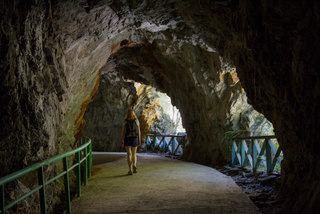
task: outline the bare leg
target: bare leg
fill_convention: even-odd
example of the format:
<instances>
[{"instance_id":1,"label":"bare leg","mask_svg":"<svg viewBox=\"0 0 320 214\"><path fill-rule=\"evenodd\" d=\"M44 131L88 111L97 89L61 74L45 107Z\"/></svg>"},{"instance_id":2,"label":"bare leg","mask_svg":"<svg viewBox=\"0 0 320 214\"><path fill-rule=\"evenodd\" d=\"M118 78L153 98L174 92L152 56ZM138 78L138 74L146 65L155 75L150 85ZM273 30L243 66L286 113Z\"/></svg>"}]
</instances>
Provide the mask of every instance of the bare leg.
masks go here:
<instances>
[{"instance_id":1,"label":"bare leg","mask_svg":"<svg viewBox=\"0 0 320 214\"><path fill-rule=\"evenodd\" d=\"M133 171L132 166L132 157L131 148L133 147L129 146L125 146L127 154L127 162L128 160L129 171L133 172L131 171Z\"/></svg>"},{"instance_id":2,"label":"bare leg","mask_svg":"<svg viewBox=\"0 0 320 214\"><path fill-rule=\"evenodd\" d=\"M135 169L136 167L137 159L136 155L137 147L131 147L132 160L133 164L133 168Z\"/></svg>"}]
</instances>

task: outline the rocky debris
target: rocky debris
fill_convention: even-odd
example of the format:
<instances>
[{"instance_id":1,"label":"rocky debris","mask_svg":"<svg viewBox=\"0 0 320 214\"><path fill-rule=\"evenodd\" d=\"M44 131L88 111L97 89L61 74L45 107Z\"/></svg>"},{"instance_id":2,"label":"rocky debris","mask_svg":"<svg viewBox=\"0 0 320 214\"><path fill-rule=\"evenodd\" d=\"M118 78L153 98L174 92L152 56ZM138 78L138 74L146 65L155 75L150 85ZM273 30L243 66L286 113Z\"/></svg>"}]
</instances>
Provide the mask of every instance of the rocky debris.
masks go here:
<instances>
[{"instance_id":1,"label":"rocky debris","mask_svg":"<svg viewBox=\"0 0 320 214\"><path fill-rule=\"evenodd\" d=\"M283 204L283 200L280 196L280 177L279 173L274 173L270 175L262 171L258 171L255 173L250 170L250 169L235 167L228 165L223 166L215 168L220 172L232 177L233 179L256 205L262 213L268 214L273 213L280 213L281 207Z\"/></svg>"},{"instance_id":2,"label":"rocky debris","mask_svg":"<svg viewBox=\"0 0 320 214\"><path fill-rule=\"evenodd\" d=\"M279 177L275 175L272 175L264 177L258 179L259 182L265 185L271 185L275 182L274 181Z\"/></svg>"},{"instance_id":3,"label":"rocky debris","mask_svg":"<svg viewBox=\"0 0 320 214\"><path fill-rule=\"evenodd\" d=\"M180 155L178 155L166 154L165 157L173 159L182 160L182 156Z\"/></svg>"}]
</instances>

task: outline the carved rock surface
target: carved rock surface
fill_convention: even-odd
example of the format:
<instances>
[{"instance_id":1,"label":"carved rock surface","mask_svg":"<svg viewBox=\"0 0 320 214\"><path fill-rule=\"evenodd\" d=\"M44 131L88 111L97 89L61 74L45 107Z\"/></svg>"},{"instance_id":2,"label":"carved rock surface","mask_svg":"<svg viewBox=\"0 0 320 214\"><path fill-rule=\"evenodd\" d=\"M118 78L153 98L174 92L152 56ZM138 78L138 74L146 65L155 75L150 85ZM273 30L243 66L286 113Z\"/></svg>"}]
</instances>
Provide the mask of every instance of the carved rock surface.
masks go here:
<instances>
[{"instance_id":1,"label":"carved rock surface","mask_svg":"<svg viewBox=\"0 0 320 214\"><path fill-rule=\"evenodd\" d=\"M238 1L213 1L209 0L191 1L108 1L26 1L19 0L1 2L0 67L0 86L1 115L0 126L1 176L74 147L84 128L83 117L87 106L96 94L103 65L107 65L107 70L116 70L137 81L153 85L169 95L182 114L184 126L190 136L190 144L186 158L198 162L213 165L226 161L219 142L227 126L228 116L222 113L233 104L227 100L242 88L239 84L223 84L231 80L226 74L236 67L250 104L269 119L273 124L285 158L283 162L282 175L283 192L287 199L284 207L286 212L308 213L319 208L320 189L319 130L319 74L320 66L318 61L320 46L317 34L320 30L318 1ZM48 174L53 173L54 169L49 169ZM225 87L232 87L226 90L219 90ZM220 75L226 75L222 80Z\"/></svg>"}]
</instances>

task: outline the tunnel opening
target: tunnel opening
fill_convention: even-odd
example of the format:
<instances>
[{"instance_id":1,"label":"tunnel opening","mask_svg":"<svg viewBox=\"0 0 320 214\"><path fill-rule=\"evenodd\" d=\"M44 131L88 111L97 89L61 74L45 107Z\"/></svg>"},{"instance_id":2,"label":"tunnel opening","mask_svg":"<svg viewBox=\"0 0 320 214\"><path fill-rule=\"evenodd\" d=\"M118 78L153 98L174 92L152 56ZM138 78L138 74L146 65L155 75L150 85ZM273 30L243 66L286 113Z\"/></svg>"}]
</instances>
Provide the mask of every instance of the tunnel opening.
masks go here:
<instances>
[{"instance_id":1,"label":"tunnel opening","mask_svg":"<svg viewBox=\"0 0 320 214\"><path fill-rule=\"evenodd\" d=\"M105 151L110 152L123 151L119 144L121 135L121 130L126 112L130 107L134 108L136 114L140 121L142 137L142 142L145 142L146 136L148 134L168 135L169 134L174 135L180 132L185 132L179 110L172 105L170 97L164 93L159 92L155 87L136 82L123 76L119 73L115 71L108 71L103 69L98 90L93 101L86 108L86 112L83 117L84 123L86 124L83 131L83 135L93 139L93 151Z\"/></svg>"},{"instance_id":2,"label":"tunnel opening","mask_svg":"<svg viewBox=\"0 0 320 214\"><path fill-rule=\"evenodd\" d=\"M139 83L134 83L135 87L136 87L137 93L138 98L134 105L137 110L139 115L141 115L142 111L141 105L146 105L142 103L143 101L143 97L151 97L154 101L148 103L152 104L157 103L159 107L159 113L154 111L154 114L158 115L156 121L159 124L154 124L151 128L149 132L151 134L175 134L187 132L183 126L182 122L182 118L179 110L172 104L171 99L167 94L159 91L151 86L146 85Z\"/></svg>"}]
</instances>

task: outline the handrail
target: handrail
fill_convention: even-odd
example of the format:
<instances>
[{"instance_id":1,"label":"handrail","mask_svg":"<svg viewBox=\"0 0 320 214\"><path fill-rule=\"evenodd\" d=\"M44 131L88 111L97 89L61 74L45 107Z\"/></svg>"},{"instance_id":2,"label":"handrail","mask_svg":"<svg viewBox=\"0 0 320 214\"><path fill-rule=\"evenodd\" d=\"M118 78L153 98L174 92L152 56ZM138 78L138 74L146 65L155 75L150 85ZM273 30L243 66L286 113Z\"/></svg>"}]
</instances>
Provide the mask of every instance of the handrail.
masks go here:
<instances>
[{"instance_id":1,"label":"handrail","mask_svg":"<svg viewBox=\"0 0 320 214\"><path fill-rule=\"evenodd\" d=\"M181 146L183 153L184 147L185 149L187 135L169 135L151 134L147 134L147 137L145 143L147 147L150 146L152 150L156 151L165 152L169 151L171 154L175 155ZM177 141L176 137L177 138L183 138L183 140L181 142ZM158 143L158 137L161 137L161 139ZM166 138L170 138L169 142L167 142Z\"/></svg>"},{"instance_id":2,"label":"handrail","mask_svg":"<svg viewBox=\"0 0 320 214\"><path fill-rule=\"evenodd\" d=\"M46 205L45 186L63 176L64 176L64 180L65 194L67 202L67 213L71 213L70 200L69 173L72 169L76 168L77 184L77 194L79 198L81 195L81 165L84 161L84 184L87 185L87 180L91 175L92 153L92 143L90 139L86 139L85 144L73 150L42 161L34 164L30 166L1 178L0 179L0 213L3 214L9 209L31 195L38 191L40 195L40 207L41 213L46 213ZM5 185L27 174L37 170L38 177L38 186L33 189L24 195L7 205L6 206L5 199ZM63 172L51 179L45 182L43 168L47 165L55 162L62 159L63 163ZM69 167L67 157L75 154L76 159L76 163ZM83 154L81 160L81 153L85 153Z\"/></svg>"},{"instance_id":3,"label":"handrail","mask_svg":"<svg viewBox=\"0 0 320 214\"><path fill-rule=\"evenodd\" d=\"M267 172L269 173L273 171L277 163L281 164L281 157L280 159L281 150L280 145L277 150L272 139L277 137L273 135L271 136L259 136L237 137L232 139L231 156L231 165L236 165L238 162L241 167L245 167L249 164L253 171L256 171L261 163L263 163ZM262 140L260 139L264 139L261 149L258 140ZM273 157L271 156L273 152ZM249 143L247 144L248 139Z\"/></svg>"},{"instance_id":4,"label":"handrail","mask_svg":"<svg viewBox=\"0 0 320 214\"><path fill-rule=\"evenodd\" d=\"M252 139L269 139L276 138L276 136L274 135L268 135L264 136L254 136L240 137L236 137L232 139L237 140L241 140L245 139L243 140Z\"/></svg>"},{"instance_id":5,"label":"handrail","mask_svg":"<svg viewBox=\"0 0 320 214\"><path fill-rule=\"evenodd\" d=\"M173 135L167 134L169 135L154 134L147 134L147 136L160 136L164 137L162 136L167 137L184 137L188 135Z\"/></svg>"}]
</instances>

